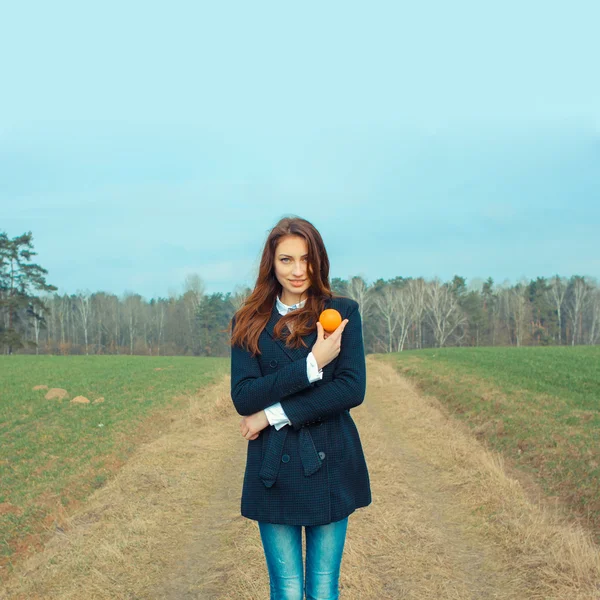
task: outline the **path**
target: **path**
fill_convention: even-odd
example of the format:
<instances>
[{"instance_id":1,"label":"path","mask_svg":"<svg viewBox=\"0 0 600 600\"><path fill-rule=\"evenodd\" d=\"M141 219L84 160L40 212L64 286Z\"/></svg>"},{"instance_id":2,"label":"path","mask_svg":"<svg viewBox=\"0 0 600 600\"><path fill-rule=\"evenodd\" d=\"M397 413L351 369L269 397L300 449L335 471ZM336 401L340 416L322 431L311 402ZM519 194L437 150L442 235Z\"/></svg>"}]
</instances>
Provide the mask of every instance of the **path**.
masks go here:
<instances>
[{"instance_id":1,"label":"path","mask_svg":"<svg viewBox=\"0 0 600 600\"><path fill-rule=\"evenodd\" d=\"M371 477L373 503L350 516L340 582L342 600L428 599L577 600L600 598L600 553L583 532L530 499L516 479L507 476L500 457L487 451L462 424L447 416L435 398L424 397L388 365L368 357L368 385L366 401L351 412L360 432ZM52 540L45 551L27 562L0 597L7 600L46 598L69 599L266 600L269 596L267 571L256 523L240 516L239 505L247 442L238 433L239 415L232 409L227 379L197 398L190 398L190 409L174 416L172 427L155 441L140 448L115 479L95 494L84 511L73 517L70 530Z\"/></svg>"}]
</instances>

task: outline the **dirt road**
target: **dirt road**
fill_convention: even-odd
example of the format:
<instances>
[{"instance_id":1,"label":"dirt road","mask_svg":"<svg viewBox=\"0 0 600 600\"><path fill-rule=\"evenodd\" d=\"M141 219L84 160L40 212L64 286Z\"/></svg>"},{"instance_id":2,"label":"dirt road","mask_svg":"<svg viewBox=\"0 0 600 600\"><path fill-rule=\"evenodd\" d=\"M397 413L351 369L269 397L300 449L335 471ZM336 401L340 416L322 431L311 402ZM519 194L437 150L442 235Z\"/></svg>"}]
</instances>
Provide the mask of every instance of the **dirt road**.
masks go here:
<instances>
[{"instance_id":1,"label":"dirt road","mask_svg":"<svg viewBox=\"0 0 600 600\"><path fill-rule=\"evenodd\" d=\"M583 529L563 519L557 511L536 500L532 483L525 492L518 480L507 474L501 458L485 449L463 425L448 417L435 398L424 397L390 367L368 356L368 388L365 402L351 412L359 430L371 476L373 503L350 516L340 582L342 600L418 599L464 599L575 600L600 598L600 550ZM190 397L189 409L173 415L171 427L151 443L142 445L117 476L91 498L85 509L72 517L68 531L56 534L44 551L22 564L0 594L1 599L149 599L266 600L269 596L268 577L257 525L238 514L247 442L239 435L239 418L229 397L228 379L197 397Z\"/></svg>"}]
</instances>

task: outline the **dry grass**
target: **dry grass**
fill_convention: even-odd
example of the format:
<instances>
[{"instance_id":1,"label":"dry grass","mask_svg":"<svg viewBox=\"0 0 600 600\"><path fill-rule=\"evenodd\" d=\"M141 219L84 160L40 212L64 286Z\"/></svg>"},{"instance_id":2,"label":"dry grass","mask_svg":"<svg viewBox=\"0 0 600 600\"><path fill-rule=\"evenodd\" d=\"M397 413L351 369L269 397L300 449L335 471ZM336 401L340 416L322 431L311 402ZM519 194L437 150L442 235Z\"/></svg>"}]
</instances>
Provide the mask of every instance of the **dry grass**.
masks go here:
<instances>
[{"instance_id":1,"label":"dry grass","mask_svg":"<svg viewBox=\"0 0 600 600\"><path fill-rule=\"evenodd\" d=\"M600 553L584 530L565 521L558 512L533 499L516 479L507 475L501 458L485 449L461 423L450 419L434 398L420 396L409 383L388 366L368 359L368 393L364 404L351 411L360 431L371 477L373 503L350 516L340 581L341 597L348 600L415 599L600 599ZM170 429L155 440L141 446L113 480L94 494L84 509L68 517L64 533L55 535L42 552L25 561L0 595L1 599L151 599L176 598L264 600L269 597L268 577L257 525L238 513L247 444L238 431L239 418L229 398L228 378L189 399L187 410L174 413Z\"/></svg>"},{"instance_id":2,"label":"dry grass","mask_svg":"<svg viewBox=\"0 0 600 600\"><path fill-rule=\"evenodd\" d=\"M53 537L42 552L28 559L17 571L0 594L0 598L30 599L41 598L81 599L158 597L152 591L181 556L181 550L197 530L198 524L204 525L203 516L218 507L210 506L216 482L221 483L223 464L238 462L243 458L243 439L236 440L235 429L230 426L235 413L230 400L228 382L223 381L204 390L201 397L190 396L187 409L174 414L169 430L152 442L141 445L115 478L94 493L84 508L69 516L64 523L64 533Z\"/></svg>"},{"instance_id":3,"label":"dry grass","mask_svg":"<svg viewBox=\"0 0 600 600\"><path fill-rule=\"evenodd\" d=\"M419 395L411 384L386 365L371 359L369 363L369 401L367 407L381 428L387 429L389 436L380 435L378 439L393 439L395 472L406 479L405 492L409 492L409 503L403 498L394 506L388 505L386 489L391 476L380 482L385 506L381 506L382 516L392 523L418 526L419 530L405 538L410 551L394 553L393 563L401 593L388 597L425 598L464 598L585 599L600 598L600 553L586 530L567 520L563 514L546 503L540 491L535 502L531 481L527 492L516 478L508 475L501 456L485 448L462 422L450 418L436 399ZM365 442L371 466L381 447L367 438Z\"/></svg>"}]
</instances>

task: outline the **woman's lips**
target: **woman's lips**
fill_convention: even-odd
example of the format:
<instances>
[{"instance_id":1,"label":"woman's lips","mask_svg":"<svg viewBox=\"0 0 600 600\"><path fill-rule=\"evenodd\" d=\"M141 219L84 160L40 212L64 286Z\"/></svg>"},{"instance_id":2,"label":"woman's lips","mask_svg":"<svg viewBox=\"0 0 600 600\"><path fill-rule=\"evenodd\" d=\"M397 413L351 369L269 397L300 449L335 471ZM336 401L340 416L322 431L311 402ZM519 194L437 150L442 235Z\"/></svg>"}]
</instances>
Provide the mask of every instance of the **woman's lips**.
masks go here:
<instances>
[{"instance_id":1,"label":"woman's lips","mask_svg":"<svg viewBox=\"0 0 600 600\"><path fill-rule=\"evenodd\" d=\"M304 280L290 280L290 281L292 284L293 285L299 286L303 284L304 282Z\"/></svg>"}]
</instances>

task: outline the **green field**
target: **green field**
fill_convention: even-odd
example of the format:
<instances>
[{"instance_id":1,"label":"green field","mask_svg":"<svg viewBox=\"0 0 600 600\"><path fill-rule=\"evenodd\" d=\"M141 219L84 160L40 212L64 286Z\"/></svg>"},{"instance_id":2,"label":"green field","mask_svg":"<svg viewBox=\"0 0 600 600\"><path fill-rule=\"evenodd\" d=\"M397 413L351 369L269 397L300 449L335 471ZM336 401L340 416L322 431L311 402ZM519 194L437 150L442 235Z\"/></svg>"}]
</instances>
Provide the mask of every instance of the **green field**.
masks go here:
<instances>
[{"instance_id":1,"label":"green field","mask_svg":"<svg viewBox=\"0 0 600 600\"><path fill-rule=\"evenodd\" d=\"M46 530L50 528L58 503L67 508L81 503L96 488L101 486L127 458L144 436L168 422L168 409L185 405L185 394L192 394L229 372L229 358L112 356L17 356L0 356L0 565L10 563L12 554L26 549L24 545L37 545ZM45 400L46 390L33 391L35 385L63 388L70 394L63 400ZM79 394L88 397L90 404L74 404L69 401ZM100 403L93 403L99 396L105 399Z\"/></svg>"},{"instance_id":2,"label":"green field","mask_svg":"<svg viewBox=\"0 0 600 600\"><path fill-rule=\"evenodd\" d=\"M412 380L420 390L436 396L454 416L467 422L488 446L510 457L516 466L534 475L548 495L559 495L592 529L596 538L600 542L600 347L581 347L457 348L433 349L378 355L378 359L391 362L398 371Z\"/></svg>"}]
</instances>

